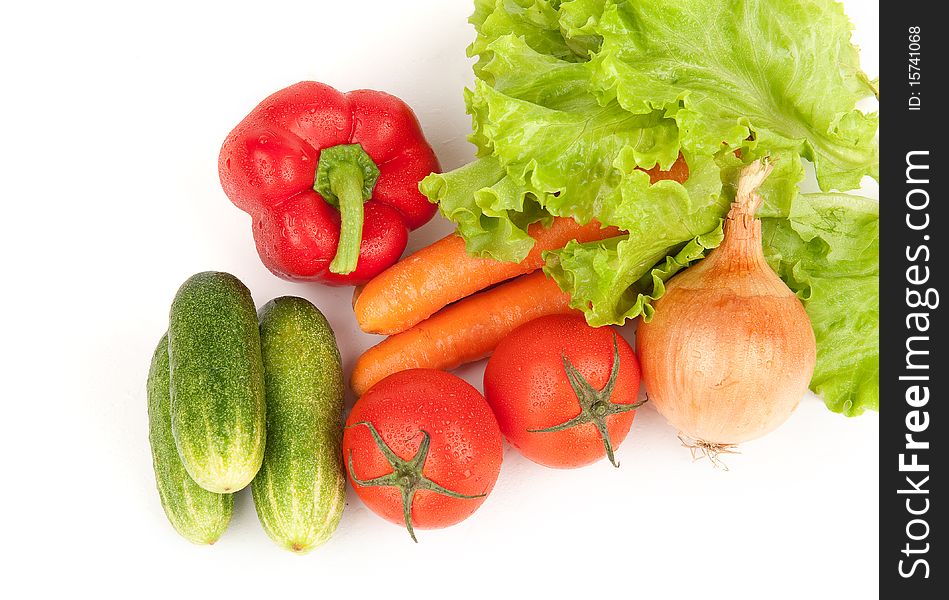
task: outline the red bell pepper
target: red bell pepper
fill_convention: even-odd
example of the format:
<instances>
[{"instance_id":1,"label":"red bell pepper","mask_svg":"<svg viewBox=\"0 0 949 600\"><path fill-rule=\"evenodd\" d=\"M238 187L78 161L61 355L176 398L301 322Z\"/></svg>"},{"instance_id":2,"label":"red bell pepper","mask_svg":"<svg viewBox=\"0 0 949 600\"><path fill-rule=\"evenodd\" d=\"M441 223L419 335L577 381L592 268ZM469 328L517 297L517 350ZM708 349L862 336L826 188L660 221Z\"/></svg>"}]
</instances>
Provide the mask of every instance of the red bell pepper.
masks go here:
<instances>
[{"instance_id":1,"label":"red bell pepper","mask_svg":"<svg viewBox=\"0 0 949 600\"><path fill-rule=\"evenodd\" d=\"M254 237L261 260L276 275L293 280L317 280L332 284L362 284L398 260L404 250L408 231L429 221L436 209L418 190L419 180L440 168L437 159L425 139L412 110L398 98L382 92L361 89L344 94L327 85L315 82L301 82L270 95L247 115L225 139L219 157L219 176L225 193L234 204L252 216Z\"/></svg>"}]
</instances>

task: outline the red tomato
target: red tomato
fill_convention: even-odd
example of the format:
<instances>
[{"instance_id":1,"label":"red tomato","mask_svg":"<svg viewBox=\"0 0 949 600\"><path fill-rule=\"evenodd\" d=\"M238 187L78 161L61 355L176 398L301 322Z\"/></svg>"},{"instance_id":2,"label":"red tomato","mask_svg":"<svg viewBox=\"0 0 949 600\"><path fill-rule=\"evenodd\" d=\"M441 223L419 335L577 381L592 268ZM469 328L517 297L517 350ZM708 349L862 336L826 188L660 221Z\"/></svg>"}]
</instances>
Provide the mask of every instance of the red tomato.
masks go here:
<instances>
[{"instance_id":1,"label":"red tomato","mask_svg":"<svg viewBox=\"0 0 949 600\"><path fill-rule=\"evenodd\" d=\"M414 527L428 529L450 526L467 518L481 505L497 480L503 456L501 433L496 420L483 396L467 382L449 373L432 369L412 369L390 375L377 383L358 400L348 418L343 438L343 458L349 480L357 494L372 511L391 522L405 525L415 541Z\"/></svg>"},{"instance_id":2,"label":"red tomato","mask_svg":"<svg viewBox=\"0 0 949 600\"><path fill-rule=\"evenodd\" d=\"M628 343L610 327L593 328L579 315L553 315L540 318L523 325L503 339L488 362L484 376L485 396L493 409L503 433L510 443L528 458L543 465L560 468L572 468L589 464L606 456L618 467L612 452L627 436L634 418L640 379L640 369L636 355Z\"/></svg>"}]
</instances>

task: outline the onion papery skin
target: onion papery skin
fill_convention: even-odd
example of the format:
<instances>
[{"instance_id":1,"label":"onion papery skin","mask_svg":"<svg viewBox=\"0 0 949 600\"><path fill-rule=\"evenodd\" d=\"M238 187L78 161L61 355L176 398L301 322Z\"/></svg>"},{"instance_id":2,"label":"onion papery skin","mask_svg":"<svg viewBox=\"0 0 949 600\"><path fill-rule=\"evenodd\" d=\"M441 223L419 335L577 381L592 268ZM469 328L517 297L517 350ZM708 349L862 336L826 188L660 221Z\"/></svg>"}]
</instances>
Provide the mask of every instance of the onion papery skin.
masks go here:
<instances>
[{"instance_id":1,"label":"onion papery skin","mask_svg":"<svg viewBox=\"0 0 949 600\"><path fill-rule=\"evenodd\" d=\"M725 223L725 240L708 257L671 279L650 323L641 323L637 333L637 350L650 403L677 429L694 440L714 444L730 445L745 442L770 432L787 420L806 392L816 361L816 344L810 321L800 300L766 264L761 245L761 224L735 203Z\"/></svg>"}]
</instances>

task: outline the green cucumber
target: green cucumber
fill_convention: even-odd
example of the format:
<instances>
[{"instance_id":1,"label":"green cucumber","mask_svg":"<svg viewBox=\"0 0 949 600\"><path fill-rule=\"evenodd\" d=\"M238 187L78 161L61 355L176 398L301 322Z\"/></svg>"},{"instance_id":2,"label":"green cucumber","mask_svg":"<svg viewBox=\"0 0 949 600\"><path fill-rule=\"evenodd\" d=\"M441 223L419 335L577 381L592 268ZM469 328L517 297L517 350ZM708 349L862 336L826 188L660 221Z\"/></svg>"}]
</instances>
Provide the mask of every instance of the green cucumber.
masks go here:
<instances>
[{"instance_id":1,"label":"green cucumber","mask_svg":"<svg viewBox=\"0 0 949 600\"><path fill-rule=\"evenodd\" d=\"M251 487L258 516L267 534L279 545L294 552L306 552L328 540L337 527L344 507L345 479L341 456L343 397L343 378L339 353L333 331L322 313L308 301L295 297L282 297L271 301L260 310L260 330L264 364L267 406L267 442L263 464Z\"/></svg>"},{"instance_id":2,"label":"green cucumber","mask_svg":"<svg viewBox=\"0 0 949 600\"><path fill-rule=\"evenodd\" d=\"M197 485L188 474L180 460L172 433L170 395L168 342L166 334L160 341L153 355L147 383L149 435L156 481L162 506L170 522L181 535L190 541L199 544L213 544L223 533L227 527L233 511L233 496L210 492Z\"/></svg>"},{"instance_id":3,"label":"green cucumber","mask_svg":"<svg viewBox=\"0 0 949 600\"><path fill-rule=\"evenodd\" d=\"M172 429L179 455L187 471L197 484L210 492L233 493L248 485L257 473L263 459L265 440L265 405L263 371L258 324L254 304L248 289L233 275L217 272L203 272L190 277L178 290L170 310L168 335L169 341Z\"/></svg>"}]
</instances>

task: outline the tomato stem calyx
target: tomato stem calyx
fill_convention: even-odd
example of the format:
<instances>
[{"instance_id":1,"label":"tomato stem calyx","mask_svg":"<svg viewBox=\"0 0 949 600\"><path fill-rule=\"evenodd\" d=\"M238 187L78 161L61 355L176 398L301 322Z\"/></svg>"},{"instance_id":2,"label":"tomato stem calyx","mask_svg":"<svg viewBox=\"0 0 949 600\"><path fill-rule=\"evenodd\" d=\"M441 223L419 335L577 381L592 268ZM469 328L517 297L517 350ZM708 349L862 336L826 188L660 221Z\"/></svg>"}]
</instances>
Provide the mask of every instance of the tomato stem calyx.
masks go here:
<instances>
[{"instance_id":1,"label":"tomato stem calyx","mask_svg":"<svg viewBox=\"0 0 949 600\"><path fill-rule=\"evenodd\" d=\"M527 430L531 433L541 433L561 431L588 423L593 423L601 436L608 459L615 468L620 466L616 460L613 447L605 420L611 415L632 411L642 406L647 401L644 400L630 404L618 404L610 401L617 380L620 368L620 359L615 332L613 338L613 362L609 378L606 384L601 390L597 390L583 377L566 356L562 354L564 369L578 401L581 410L579 415L560 424L548 428Z\"/></svg>"},{"instance_id":2,"label":"tomato stem calyx","mask_svg":"<svg viewBox=\"0 0 949 600\"><path fill-rule=\"evenodd\" d=\"M355 483L363 487L383 486L400 488L405 526L414 542L418 542L414 532L411 515L412 506L416 492L421 489L460 499L474 499L483 497L487 494L468 495L462 494L443 487L429 479L422 473L428 455L431 441L430 433L420 429L423 438L418 450L413 458L409 460L402 459L387 445L371 422L362 421L349 426L354 427L363 425L368 428L378 448L392 468L392 472L387 475L367 480L363 480L356 476L353 466L353 454L351 449L348 458L349 474Z\"/></svg>"}]
</instances>

